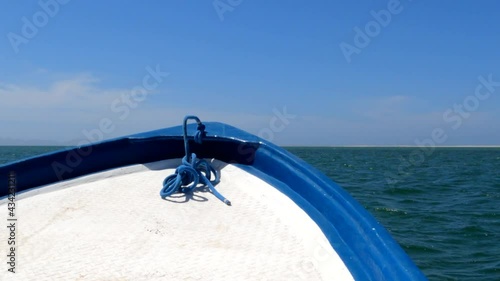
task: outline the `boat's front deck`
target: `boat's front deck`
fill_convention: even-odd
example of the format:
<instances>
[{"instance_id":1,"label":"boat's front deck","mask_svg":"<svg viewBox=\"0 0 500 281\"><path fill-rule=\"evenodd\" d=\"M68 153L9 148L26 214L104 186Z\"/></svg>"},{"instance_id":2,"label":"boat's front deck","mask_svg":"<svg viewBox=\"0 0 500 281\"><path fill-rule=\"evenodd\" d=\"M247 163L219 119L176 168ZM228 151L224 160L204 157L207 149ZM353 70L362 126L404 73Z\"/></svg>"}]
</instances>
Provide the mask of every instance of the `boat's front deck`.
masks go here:
<instances>
[{"instance_id":1,"label":"boat's front deck","mask_svg":"<svg viewBox=\"0 0 500 281\"><path fill-rule=\"evenodd\" d=\"M234 166L218 162L213 163L221 169L221 182L216 188L233 203L228 207L208 192L199 191L189 198L177 194L170 202L160 198L159 193L163 179L174 172L178 159L116 169L56 184L20 194L17 198L16 274L7 273L7 229L0 231L0 237L3 245L0 249L1 263L5 266L0 272L0 280L353 280L350 274L319 228L306 214L287 197L260 179ZM7 200L0 200L0 220L7 222Z\"/></svg>"}]
</instances>

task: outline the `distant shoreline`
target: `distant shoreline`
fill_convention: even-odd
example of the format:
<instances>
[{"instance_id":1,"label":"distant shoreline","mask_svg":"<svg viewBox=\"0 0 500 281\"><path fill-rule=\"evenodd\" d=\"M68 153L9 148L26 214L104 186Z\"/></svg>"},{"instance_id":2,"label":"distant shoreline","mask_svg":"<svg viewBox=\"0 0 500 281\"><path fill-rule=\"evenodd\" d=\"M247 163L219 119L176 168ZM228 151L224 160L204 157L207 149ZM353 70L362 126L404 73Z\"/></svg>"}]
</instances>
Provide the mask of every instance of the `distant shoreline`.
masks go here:
<instances>
[{"instance_id":1,"label":"distant shoreline","mask_svg":"<svg viewBox=\"0 0 500 281\"><path fill-rule=\"evenodd\" d=\"M293 145L287 145L282 147L296 147L327 148L419 148L422 146L410 145L333 145L315 146ZM447 146L433 146L433 148L500 148L500 145L449 145ZM427 146L421 148L425 148L424 149L428 148Z\"/></svg>"},{"instance_id":2,"label":"distant shoreline","mask_svg":"<svg viewBox=\"0 0 500 281\"><path fill-rule=\"evenodd\" d=\"M23 144L0 144L0 147L76 147L76 145L41 145Z\"/></svg>"}]
</instances>

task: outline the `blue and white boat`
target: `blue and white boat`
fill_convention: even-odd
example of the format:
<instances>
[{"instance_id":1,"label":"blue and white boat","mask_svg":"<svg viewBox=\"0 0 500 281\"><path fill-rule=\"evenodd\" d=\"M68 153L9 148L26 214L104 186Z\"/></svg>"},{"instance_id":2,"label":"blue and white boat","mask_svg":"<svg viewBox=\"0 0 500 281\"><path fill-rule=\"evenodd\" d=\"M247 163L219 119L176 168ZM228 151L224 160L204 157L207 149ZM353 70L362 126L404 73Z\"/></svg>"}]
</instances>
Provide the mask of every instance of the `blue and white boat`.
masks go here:
<instances>
[{"instance_id":1,"label":"blue and white boat","mask_svg":"<svg viewBox=\"0 0 500 281\"><path fill-rule=\"evenodd\" d=\"M345 191L316 169L276 145L229 125L213 122L202 123L196 116L186 116L183 125L124 137L54 152L0 166L0 218L5 223L9 220L8 203L15 203L16 274L3 269L0 280L427 280L389 233L356 201ZM9 234L5 228L0 233L1 241L0 254L4 259L10 253L6 240ZM191 119L197 122L187 124Z\"/></svg>"}]
</instances>

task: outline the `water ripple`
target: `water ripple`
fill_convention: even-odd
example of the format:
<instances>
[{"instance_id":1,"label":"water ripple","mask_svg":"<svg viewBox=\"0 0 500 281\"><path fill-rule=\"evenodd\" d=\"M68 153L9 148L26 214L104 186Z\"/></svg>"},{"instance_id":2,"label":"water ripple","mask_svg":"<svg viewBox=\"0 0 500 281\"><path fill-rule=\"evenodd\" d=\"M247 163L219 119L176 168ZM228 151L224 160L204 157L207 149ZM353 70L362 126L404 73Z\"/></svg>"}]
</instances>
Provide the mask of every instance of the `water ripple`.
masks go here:
<instances>
[{"instance_id":1,"label":"water ripple","mask_svg":"<svg viewBox=\"0 0 500 281\"><path fill-rule=\"evenodd\" d=\"M316 167L330 177L348 191L384 225L430 280L500 280L500 248L497 243L500 239L500 148L437 148L422 164L402 168L401 159L407 159L414 148L289 148L290 151ZM397 176L397 183L388 184L387 175Z\"/></svg>"}]
</instances>

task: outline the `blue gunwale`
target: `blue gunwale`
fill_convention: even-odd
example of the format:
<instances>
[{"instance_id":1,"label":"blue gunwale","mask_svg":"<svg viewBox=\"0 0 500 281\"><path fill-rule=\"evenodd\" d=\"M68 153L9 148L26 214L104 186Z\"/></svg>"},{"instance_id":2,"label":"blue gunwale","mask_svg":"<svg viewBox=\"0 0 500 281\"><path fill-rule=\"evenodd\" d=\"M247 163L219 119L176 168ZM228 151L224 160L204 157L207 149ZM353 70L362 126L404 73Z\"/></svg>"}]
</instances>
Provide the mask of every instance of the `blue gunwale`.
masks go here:
<instances>
[{"instance_id":1,"label":"blue gunwale","mask_svg":"<svg viewBox=\"0 0 500 281\"><path fill-rule=\"evenodd\" d=\"M213 158L233 164L264 180L288 196L308 214L318 225L346 265L356 280L428 280L383 226L347 192L319 171L287 151L263 139L231 126L216 122L203 122L206 126L207 136L201 146L190 139L190 149L201 158ZM8 175L12 170L16 173L18 193L34 188L41 188L45 185L105 170L131 165L184 157L184 147L181 126L177 126L104 141L86 146L71 148L17 161L0 166L0 199L8 195ZM196 124L189 124L187 133L192 136L196 129Z\"/></svg>"}]
</instances>

